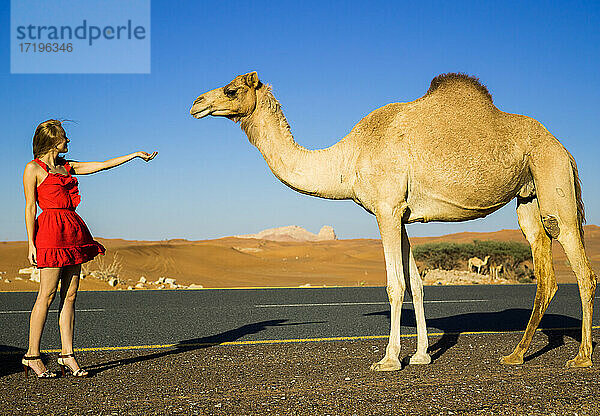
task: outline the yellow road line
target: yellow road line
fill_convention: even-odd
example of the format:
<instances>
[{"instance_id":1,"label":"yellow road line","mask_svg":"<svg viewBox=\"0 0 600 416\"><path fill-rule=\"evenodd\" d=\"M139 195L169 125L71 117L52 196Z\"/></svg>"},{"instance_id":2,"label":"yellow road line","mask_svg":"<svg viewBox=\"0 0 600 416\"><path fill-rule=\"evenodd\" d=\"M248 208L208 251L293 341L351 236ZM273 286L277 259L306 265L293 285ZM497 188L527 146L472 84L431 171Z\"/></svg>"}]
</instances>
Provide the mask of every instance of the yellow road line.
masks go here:
<instances>
[{"instance_id":1,"label":"yellow road line","mask_svg":"<svg viewBox=\"0 0 600 416\"><path fill-rule=\"evenodd\" d=\"M245 345L276 344L315 342L348 341L376 339L383 339L388 338L388 335L376 335L372 336L351 336L311 338L259 340L219 342L210 343L166 344L119 346L76 348L76 352L114 351L121 350L160 349L176 348L177 349L192 349L196 347L224 346L228 345L235 346ZM434 337L446 335L474 335L524 333L524 331L466 331L464 332L445 332L428 333L428 337ZM577 330L581 327L566 327L564 328L557 328L537 329L536 332L549 331ZM22 354L24 351L0 351L0 355ZM40 351L43 353L60 353L61 349L50 349ZM401 334L400 338L416 338L418 334ZM592 329L600 329L600 326L592 326Z\"/></svg>"}]
</instances>

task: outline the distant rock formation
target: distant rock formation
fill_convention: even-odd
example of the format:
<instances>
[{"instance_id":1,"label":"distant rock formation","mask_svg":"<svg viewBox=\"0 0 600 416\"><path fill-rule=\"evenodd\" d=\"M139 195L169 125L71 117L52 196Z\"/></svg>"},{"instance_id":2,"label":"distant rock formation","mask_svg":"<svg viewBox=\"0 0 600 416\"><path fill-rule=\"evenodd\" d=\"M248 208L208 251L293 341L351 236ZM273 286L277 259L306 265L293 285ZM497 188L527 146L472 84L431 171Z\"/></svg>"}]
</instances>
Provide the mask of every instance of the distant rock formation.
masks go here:
<instances>
[{"instance_id":1,"label":"distant rock formation","mask_svg":"<svg viewBox=\"0 0 600 416\"><path fill-rule=\"evenodd\" d=\"M327 241L336 240L337 238L333 228L327 225L322 227L318 234L312 233L299 226L292 225L290 226L268 229L255 234L241 235L234 236L237 238L250 238L274 241L300 242L319 241Z\"/></svg>"},{"instance_id":2,"label":"distant rock formation","mask_svg":"<svg viewBox=\"0 0 600 416\"><path fill-rule=\"evenodd\" d=\"M30 275L30 279L31 281L39 283L40 281L40 271L37 267L33 266L30 267L22 269L19 270L19 274L28 274Z\"/></svg>"}]
</instances>

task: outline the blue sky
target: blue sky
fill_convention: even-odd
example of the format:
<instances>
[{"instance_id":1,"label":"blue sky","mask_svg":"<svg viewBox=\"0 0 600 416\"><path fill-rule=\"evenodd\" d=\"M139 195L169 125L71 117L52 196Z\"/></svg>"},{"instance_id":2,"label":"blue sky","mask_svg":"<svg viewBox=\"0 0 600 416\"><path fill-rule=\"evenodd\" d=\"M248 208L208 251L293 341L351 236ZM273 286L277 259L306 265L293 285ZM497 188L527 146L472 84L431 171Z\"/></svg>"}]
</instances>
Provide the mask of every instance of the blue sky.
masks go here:
<instances>
[{"instance_id":1,"label":"blue sky","mask_svg":"<svg viewBox=\"0 0 600 416\"><path fill-rule=\"evenodd\" d=\"M10 49L0 47L0 111L4 133L0 164L2 207L0 240L24 240L22 169L31 158L31 140L36 124L49 118L63 118L77 121L66 126L71 142L68 157L78 160L100 160L139 150L157 150L161 153L150 165L137 160L114 170L79 178L82 203L77 210L97 237L156 240L174 238L201 239L256 232L266 228L296 224L316 233L323 224L331 224L341 238L379 238L375 219L352 202L323 200L298 194L279 182L237 125L223 118L194 120L187 111L200 93L222 86L238 74L256 70L263 81L272 85L299 144L311 149L326 147L341 139L367 113L390 102L409 102L423 95L435 75L445 72L464 72L478 76L493 95L495 104L503 111L525 114L538 119L566 146L578 162L589 223L600 224L600 187L597 182L600 151L597 130L600 108L600 5L596 2L312 2L240 2L152 1L150 75L10 75ZM465 231L488 231L517 227L514 201L485 219L455 224L435 223L409 225L409 235L419 236ZM9 44L10 13L8 6L0 8L1 43ZM63 8L56 13L69 13Z\"/></svg>"}]
</instances>

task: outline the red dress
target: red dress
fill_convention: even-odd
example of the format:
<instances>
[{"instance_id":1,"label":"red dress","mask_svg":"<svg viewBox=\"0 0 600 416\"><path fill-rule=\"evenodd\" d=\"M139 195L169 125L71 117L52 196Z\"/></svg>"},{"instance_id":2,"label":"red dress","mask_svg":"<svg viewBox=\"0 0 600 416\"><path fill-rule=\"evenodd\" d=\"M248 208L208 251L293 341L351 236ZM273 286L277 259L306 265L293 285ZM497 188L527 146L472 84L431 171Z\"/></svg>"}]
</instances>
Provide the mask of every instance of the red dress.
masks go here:
<instances>
[{"instance_id":1,"label":"red dress","mask_svg":"<svg viewBox=\"0 0 600 416\"><path fill-rule=\"evenodd\" d=\"M38 268L49 267L59 267L84 263L105 252L105 248L99 243L94 241L87 227L75 210L80 201L77 179L71 175L72 168L67 162L64 166L69 174L65 175L50 172L47 165L39 159L34 160L49 174L37 187L37 203L43 211L36 220L35 243Z\"/></svg>"}]
</instances>

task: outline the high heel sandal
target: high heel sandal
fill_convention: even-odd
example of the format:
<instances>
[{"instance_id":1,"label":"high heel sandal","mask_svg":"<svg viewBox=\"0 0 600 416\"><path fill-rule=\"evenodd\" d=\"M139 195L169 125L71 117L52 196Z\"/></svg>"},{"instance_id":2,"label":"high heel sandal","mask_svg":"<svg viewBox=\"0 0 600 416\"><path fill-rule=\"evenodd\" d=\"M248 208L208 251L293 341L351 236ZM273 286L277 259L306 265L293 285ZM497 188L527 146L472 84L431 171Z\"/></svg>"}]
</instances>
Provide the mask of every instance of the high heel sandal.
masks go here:
<instances>
[{"instance_id":1,"label":"high heel sandal","mask_svg":"<svg viewBox=\"0 0 600 416\"><path fill-rule=\"evenodd\" d=\"M73 357L74 359L74 355L75 354L71 353L69 354L59 355L57 360L59 365L60 365L62 371L62 375L64 376L66 375L66 371L67 367L69 371L74 377L86 377L88 376L88 372L80 368L76 369L78 370L73 370L69 365L65 363L64 359Z\"/></svg>"},{"instance_id":2,"label":"high heel sandal","mask_svg":"<svg viewBox=\"0 0 600 416\"><path fill-rule=\"evenodd\" d=\"M57 377L57 374L49 371L50 370L47 370L43 372L38 374L33 367L30 366L29 361L31 361L41 359L41 358L40 354L36 356L24 356L21 361L23 365L26 379L28 378L28 372L30 368L35 374L36 374L37 378L53 378Z\"/></svg>"}]
</instances>

